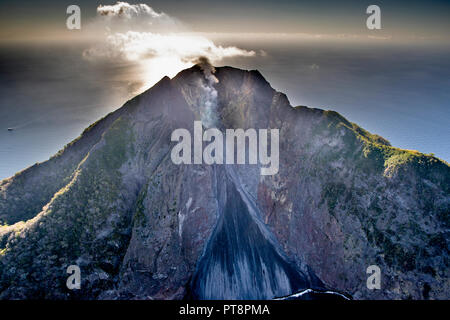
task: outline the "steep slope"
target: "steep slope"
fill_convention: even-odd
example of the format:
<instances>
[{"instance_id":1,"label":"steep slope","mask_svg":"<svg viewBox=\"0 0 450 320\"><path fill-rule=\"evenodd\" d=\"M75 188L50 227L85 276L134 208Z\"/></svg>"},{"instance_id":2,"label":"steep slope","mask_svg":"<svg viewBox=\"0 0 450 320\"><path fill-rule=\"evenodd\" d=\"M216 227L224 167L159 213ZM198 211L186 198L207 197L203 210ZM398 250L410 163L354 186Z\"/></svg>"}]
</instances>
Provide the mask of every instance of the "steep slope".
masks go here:
<instances>
[{"instance_id":1,"label":"steep slope","mask_svg":"<svg viewBox=\"0 0 450 320\"><path fill-rule=\"evenodd\" d=\"M198 299L270 299L287 295L300 289L314 287L323 288L323 284L308 273L304 273L292 266L273 237L271 233L260 219L259 210L254 202L246 193L232 167L228 167L226 172L219 172L224 176L219 179L225 182L218 187L224 189L217 193L227 198L219 200L220 219L196 271L192 286L192 297Z\"/></svg>"},{"instance_id":2,"label":"steep slope","mask_svg":"<svg viewBox=\"0 0 450 320\"><path fill-rule=\"evenodd\" d=\"M121 108L109 114L89 127L85 129L81 136L70 143L62 150L48 160L42 163L38 163L16 174L12 178L5 179L0 182L0 225L5 224L12 224L32 218L35 214L41 210L44 205L48 203L54 194L68 183L77 166L90 150L100 139L103 133L114 121L135 104L137 99L129 101Z\"/></svg>"},{"instance_id":3,"label":"steep slope","mask_svg":"<svg viewBox=\"0 0 450 320\"><path fill-rule=\"evenodd\" d=\"M203 65L181 71L174 79L163 78L159 83L89 129L76 142L52 159L1 182L0 219L11 225L0 227L0 298L114 298L129 299L232 298L263 299L289 295L308 288L331 289L351 294L354 298L448 298L449 286L448 267L450 192L450 167L434 157L391 147L385 139L371 134L334 112L304 107L293 108L284 94L274 91L258 71L245 71L228 67L216 68L217 83L210 82ZM258 165L174 165L170 157L172 131L180 127L193 131L193 122L205 116L203 106L207 99L214 99L218 128L280 128L280 157L279 174L261 177ZM78 264L82 271L82 290L69 291L65 286L67 265ZM366 267L376 263L382 270L382 289L373 291L366 289Z\"/></svg>"}]
</instances>

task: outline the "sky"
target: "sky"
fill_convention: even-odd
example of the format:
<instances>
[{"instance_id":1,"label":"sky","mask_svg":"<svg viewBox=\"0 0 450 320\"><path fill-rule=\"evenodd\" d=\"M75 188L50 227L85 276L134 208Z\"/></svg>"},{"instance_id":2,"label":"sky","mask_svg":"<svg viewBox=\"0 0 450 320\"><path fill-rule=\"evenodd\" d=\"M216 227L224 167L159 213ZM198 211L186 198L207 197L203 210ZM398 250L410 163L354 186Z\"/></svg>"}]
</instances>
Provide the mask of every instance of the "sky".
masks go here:
<instances>
[{"instance_id":1,"label":"sky","mask_svg":"<svg viewBox=\"0 0 450 320\"><path fill-rule=\"evenodd\" d=\"M258 69L276 90L286 93L292 105L303 105L336 111L368 130L384 137L397 147L431 153L450 162L450 37L450 1L286 1L214 0L150 1L118 4L114 1L23 1L0 0L0 180L37 162L44 161L76 137L90 124L119 107L129 99L149 88L165 75L173 77L180 71L193 65L199 56L207 56L215 66L228 65L245 69ZM381 30L368 30L366 26L366 7L375 3L381 7ZM77 3L81 9L81 30L67 30L66 25L66 7Z\"/></svg>"},{"instance_id":2,"label":"sky","mask_svg":"<svg viewBox=\"0 0 450 320\"><path fill-rule=\"evenodd\" d=\"M365 10L371 4L376 4L381 7L384 30L378 32L400 37L448 37L450 26L450 1L398 0L371 1L361 0L317 0L313 1L295 0L229 0L225 1L203 0L184 0L178 1L162 0L144 1L158 12L162 11L183 21L190 30L202 32L222 32L293 33L334 34L366 34L365 22L366 18ZM69 35L65 27L65 9L71 4L80 5L84 24L94 18L98 5L113 4L117 1L69 0L2 0L0 4L1 34L3 38L7 38L56 35Z\"/></svg>"}]
</instances>

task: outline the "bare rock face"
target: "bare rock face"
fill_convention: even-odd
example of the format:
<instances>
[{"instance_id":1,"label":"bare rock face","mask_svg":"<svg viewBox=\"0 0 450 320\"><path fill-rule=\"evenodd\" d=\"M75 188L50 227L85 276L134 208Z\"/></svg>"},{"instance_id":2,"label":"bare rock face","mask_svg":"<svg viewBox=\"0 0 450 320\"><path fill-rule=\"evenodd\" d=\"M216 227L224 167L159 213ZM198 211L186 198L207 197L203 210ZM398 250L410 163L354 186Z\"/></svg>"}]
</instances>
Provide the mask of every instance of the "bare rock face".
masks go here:
<instances>
[{"instance_id":1,"label":"bare rock face","mask_svg":"<svg viewBox=\"0 0 450 320\"><path fill-rule=\"evenodd\" d=\"M366 131L334 112L304 107L292 107L284 94L275 91L258 71L246 71L228 67L216 68L212 80L201 65L180 72L174 79L163 78L158 84L91 126L76 140L48 161L31 167L0 183L0 298L103 299L270 299L309 289L342 291L358 299L449 299L449 263L450 167L433 156L394 148L384 139ZM238 165L174 164L171 159L171 133L178 128L185 128L192 132L194 120L200 120L210 115L219 129L280 129L280 154L279 173L271 176L260 175L259 165ZM366 287L366 268L374 264L380 267L382 274L381 290L371 290ZM82 268L81 290L66 289L67 267L75 264ZM205 103L213 103L212 116L202 109Z\"/></svg>"}]
</instances>

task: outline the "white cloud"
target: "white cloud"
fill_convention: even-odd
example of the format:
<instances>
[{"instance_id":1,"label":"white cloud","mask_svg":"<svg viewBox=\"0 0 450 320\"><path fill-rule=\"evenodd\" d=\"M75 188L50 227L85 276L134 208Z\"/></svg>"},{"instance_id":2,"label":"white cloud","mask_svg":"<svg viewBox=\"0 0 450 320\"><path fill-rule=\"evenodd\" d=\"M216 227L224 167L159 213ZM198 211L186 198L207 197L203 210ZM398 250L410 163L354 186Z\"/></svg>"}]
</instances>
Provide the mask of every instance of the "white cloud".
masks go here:
<instances>
[{"instance_id":1,"label":"white cloud","mask_svg":"<svg viewBox=\"0 0 450 320\"><path fill-rule=\"evenodd\" d=\"M118 2L114 5L100 5L97 9L97 17L92 25L97 29L106 29L112 32L140 31L165 33L170 32L181 31L186 28L178 19L170 16L163 12L157 12L152 8L145 4L131 4L124 2Z\"/></svg>"},{"instance_id":2,"label":"white cloud","mask_svg":"<svg viewBox=\"0 0 450 320\"><path fill-rule=\"evenodd\" d=\"M205 36L189 33L186 27L177 19L162 12L158 13L152 8L144 4L131 5L125 2L119 2L114 5L101 6L97 7L97 16L88 28L88 32L101 31L97 43L83 52L84 58L90 61L100 61L110 63L133 63L141 66L142 74L137 76L144 76L144 88L152 85L165 75L171 77L181 70L194 64L199 57L206 57L214 64L225 58L241 56L247 57L254 56L256 52L244 50L233 46L219 46Z\"/></svg>"},{"instance_id":3,"label":"white cloud","mask_svg":"<svg viewBox=\"0 0 450 320\"><path fill-rule=\"evenodd\" d=\"M252 56L256 53L252 51L248 51L231 46L227 47L217 46L210 40L204 37L190 34L179 34L175 33L169 34L161 34L157 33L129 31L125 33L115 33L106 37L105 42L92 48L85 50L84 56L89 59L105 59L114 60L121 59L125 61L139 61L143 59L151 59L159 57L168 57L177 58L184 62L193 62L201 56L207 57L212 63L222 60L223 58L237 56Z\"/></svg>"},{"instance_id":4,"label":"white cloud","mask_svg":"<svg viewBox=\"0 0 450 320\"><path fill-rule=\"evenodd\" d=\"M106 16L123 17L129 19L133 17L142 15L147 16L154 18L159 18L165 15L164 13L158 13L152 9L152 8L145 4L130 5L129 3L123 2L118 2L114 5L101 5L97 8L97 12L102 16Z\"/></svg>"}]
</instances>

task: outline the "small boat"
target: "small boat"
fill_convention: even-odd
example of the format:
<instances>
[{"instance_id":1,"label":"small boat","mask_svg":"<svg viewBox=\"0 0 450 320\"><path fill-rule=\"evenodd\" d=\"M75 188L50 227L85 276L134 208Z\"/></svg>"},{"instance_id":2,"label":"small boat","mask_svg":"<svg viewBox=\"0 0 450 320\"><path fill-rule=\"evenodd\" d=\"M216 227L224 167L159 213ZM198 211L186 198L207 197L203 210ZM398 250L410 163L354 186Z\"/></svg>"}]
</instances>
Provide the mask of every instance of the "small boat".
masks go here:
<instances>
[{"instance_id":1,"label":"small boat","mask_svg":"<svg viewBox=\"0 0 450 320\"><path fill-rule=\"evenodd\" d=\"M6 129L9 131L13 131L15 129L11 128Z\"/></svg>"}]
</instances>

